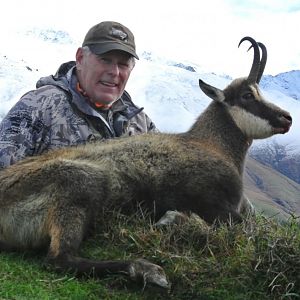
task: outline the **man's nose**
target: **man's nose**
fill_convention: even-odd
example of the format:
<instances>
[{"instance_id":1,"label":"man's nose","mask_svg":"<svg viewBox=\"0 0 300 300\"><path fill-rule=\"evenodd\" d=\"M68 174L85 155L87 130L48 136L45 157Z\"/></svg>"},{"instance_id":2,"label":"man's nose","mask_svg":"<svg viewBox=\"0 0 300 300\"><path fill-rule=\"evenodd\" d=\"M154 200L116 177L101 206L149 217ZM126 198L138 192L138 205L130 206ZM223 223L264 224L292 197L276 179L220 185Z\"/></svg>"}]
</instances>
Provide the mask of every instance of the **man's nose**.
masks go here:
<instances>
[{"instance_id":1,"label":"man's nose","mask_svg":"<svg viewBox=\"0 0 300 300\"><path fill-rule=\"evenodd\" d=\"M118 63L114 63L112 61L109 65L109 72L114 73L112 74L117 74L117 76L120 72L119 66Z\"/></svg>"}]
</instances>

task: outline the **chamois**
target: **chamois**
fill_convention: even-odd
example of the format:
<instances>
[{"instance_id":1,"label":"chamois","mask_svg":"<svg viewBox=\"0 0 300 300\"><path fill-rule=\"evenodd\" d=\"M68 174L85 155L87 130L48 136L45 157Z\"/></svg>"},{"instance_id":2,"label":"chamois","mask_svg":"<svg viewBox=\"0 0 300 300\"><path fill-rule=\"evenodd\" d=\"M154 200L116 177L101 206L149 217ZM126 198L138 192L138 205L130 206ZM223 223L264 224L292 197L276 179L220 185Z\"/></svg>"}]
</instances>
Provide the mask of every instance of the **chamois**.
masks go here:
<instances>
[{"instance_id":1,"label":"chamois","mask_svg":"<svg viewBox=\"0 0 300 300\"><path fill-rule=\"evenodd\" d=\"M253 139L265 138L275 134L288 132L293 120L289 113L274 105L265 101L258 87L266 63L267 53L265 46L250 37L244 37L240 42L249 41L254 52L254 57L251 69L247 78L236 79L223 91L199 80L200 89L213 100L187 132L174 134L163 133L145 134L57 150L38 156L25 159L7 168L0 172L0 250L23 250L41 247L48 247L47 261L52 264L59 270L73 270L80 274L92 273L96 276L114 273L126 274L133 280L140 278L144 279L144 283L153 283L163 287L168 287L168 280L162 268L143 259L128 261L104 261L92 260L76 256L83 239L96 220L100 218L103 210L110 211L117 208L127 213L132 212L138 206L146 209L154 214L154 218L158 219L168 210L195 213L210 224L217 220L225 222L230 218L238 222L242 220L240 212L243 200L243 184L242 180L245 157Z\"/></svg>"}]
</instances>

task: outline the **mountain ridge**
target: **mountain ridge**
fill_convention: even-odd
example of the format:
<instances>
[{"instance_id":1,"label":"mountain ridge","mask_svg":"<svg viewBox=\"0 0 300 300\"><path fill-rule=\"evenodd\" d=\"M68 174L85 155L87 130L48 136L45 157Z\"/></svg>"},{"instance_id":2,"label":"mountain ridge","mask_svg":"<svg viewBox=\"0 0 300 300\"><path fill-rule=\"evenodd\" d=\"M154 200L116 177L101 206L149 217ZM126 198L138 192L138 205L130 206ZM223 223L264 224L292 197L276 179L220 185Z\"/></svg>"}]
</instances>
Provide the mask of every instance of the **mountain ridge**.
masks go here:
<instances>
[{"instance_id":1,"label":"mountain ridge","mask_svg":"<svg viewBox=\"0 0 300 300\"><path fill-rule=\"evenodd\" d=\"M248 157L245 167L244 176L244 187L245 193L257 210L266 215L276 217L277 219L284 220L292 216L300 216L300 185L291 179L270 167L263 164L252 158Z\"/></svg>"}]
</instances>

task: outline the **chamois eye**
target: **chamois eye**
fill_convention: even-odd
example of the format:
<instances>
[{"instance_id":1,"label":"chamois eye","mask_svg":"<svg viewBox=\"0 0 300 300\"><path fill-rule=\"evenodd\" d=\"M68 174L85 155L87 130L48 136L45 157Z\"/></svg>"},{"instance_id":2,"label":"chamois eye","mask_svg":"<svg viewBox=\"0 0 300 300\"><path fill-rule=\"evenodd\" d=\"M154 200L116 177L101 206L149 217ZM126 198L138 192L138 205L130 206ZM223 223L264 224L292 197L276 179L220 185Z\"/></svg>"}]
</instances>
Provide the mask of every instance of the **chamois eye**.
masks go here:
<instances>
[{"instance_id":1,"label":"chamois eye","mask_svg":"<svg viewBox=\"0 0 300 300\"><path fill-rule=\"evenodd\" d=\"M252 100L254 97L252 93L250 92L246 93L242 96L245 100Z\"/></svg>"}]
</instances>

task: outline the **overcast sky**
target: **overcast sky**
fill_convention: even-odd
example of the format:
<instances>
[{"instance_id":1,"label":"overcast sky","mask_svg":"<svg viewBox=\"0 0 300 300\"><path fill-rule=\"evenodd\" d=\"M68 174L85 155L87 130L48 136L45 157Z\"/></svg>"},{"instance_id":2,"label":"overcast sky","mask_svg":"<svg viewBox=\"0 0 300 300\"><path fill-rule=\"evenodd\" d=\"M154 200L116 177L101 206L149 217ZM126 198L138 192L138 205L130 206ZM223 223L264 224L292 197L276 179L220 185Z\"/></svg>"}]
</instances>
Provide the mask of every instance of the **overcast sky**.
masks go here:
<instances>
[{"instance_id":1,"label":"overcast sky","mask_svg":"<svg viewBox=\"0 0 300 300\"><path fill-rule=\"evenodd\" d=\"M245 36L251 36L266 45L268 50L268 62L264 73L273 75L295 69L300 70L300 0L256 0L252 1L234 0L209 0L205 1L195 0L153 0L149 1L131 0L85 0L81 1L71 0L54 0L50 1L30 0L23 1L15 0L2 0L1 5L0 32L1 38L1 44L21 50L31 45L21 45L14 38L13 31L26 29L31 26L43 26L66 30L75 38L79 46L86 32L91 26L104 20L112 20L120 22L129 27L135 35L138 52L147 51L154 51L157 55L194 62L213 72L227 74L234 77L244 76L248 74L252 60L252 53L246 53L249 45L245 43L238 50L237 46L240 39ZM39 57L44 55L37 49L32 49Z\"/></svg>"}]
</instances>

